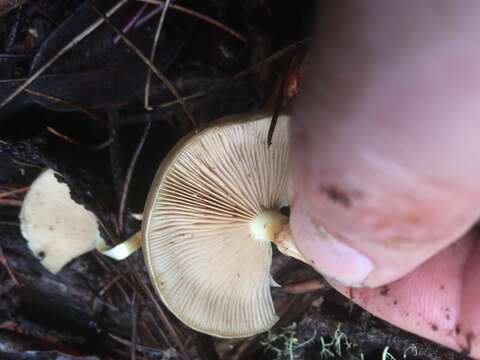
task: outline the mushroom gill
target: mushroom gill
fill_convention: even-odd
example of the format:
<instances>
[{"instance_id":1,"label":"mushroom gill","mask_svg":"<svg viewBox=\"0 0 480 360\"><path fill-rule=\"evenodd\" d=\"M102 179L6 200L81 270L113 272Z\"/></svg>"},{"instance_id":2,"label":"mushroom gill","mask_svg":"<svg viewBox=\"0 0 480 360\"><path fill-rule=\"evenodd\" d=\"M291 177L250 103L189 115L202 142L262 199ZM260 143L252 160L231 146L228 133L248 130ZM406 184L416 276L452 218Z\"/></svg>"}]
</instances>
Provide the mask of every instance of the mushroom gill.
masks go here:
<instances>
[{"instance_id":1,"label":"mushroom gill","mask_svg":"<svg viewBox=\"0 0 480 360\"><path fill-rule=\"evenodd\" d=\"M270 116L258 117L244 121L230 120L205 129L182 141L162 164L157 173L145 210L146 217L143 226L145 258L151 278L159 295L170 310L182 321L196 330L220 337L245 337L270 329L277 319L270 292L270 269L272 254L271 243L289 220L278 212L286 193L288 153L288 116L279 116L271 146L267 146L267 135L270 123Z\"/></svg>"}]
</instances>

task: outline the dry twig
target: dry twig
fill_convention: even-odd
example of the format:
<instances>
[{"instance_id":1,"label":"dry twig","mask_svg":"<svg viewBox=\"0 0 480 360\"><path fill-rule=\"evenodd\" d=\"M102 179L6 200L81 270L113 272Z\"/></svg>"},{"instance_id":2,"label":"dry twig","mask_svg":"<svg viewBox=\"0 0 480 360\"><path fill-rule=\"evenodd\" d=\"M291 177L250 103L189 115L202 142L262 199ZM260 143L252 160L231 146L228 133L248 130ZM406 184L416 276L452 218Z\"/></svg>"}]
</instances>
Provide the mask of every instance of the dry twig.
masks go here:
<instances>
[{"instance_id":1,"label":"dry twig","mask_svg":"<svg viewBox=\"0 0 480 360\"><path fill-rule=\"evenodd\" d=\"M272 140L277 121L280 114L282 108L284 89L287 82L288 73L284 71L281 75L281 78L278 90L275 99L274 104L273 113L267 136L267 144L268 148L272 143Z\"/></svg>"},{"instance_id":2,"label":"dry twig","mask_svg":"<svg viewBox=\"0 0 480 360\"><path fill-rule=\"evenodd\" d=\"M246 75L247 75L261 67L273 62L274 62L292 52L302 47L306 46L311 37L308 37L287 46L262 60L257 63L225 80L236 80Z\"/></svg>"},{"instance_id":3,"label":"dry twig","mask_svg":"<svg viewBox=\"0 0 480 360\"><path fill-rule=\"evenodd\" d=\"M26 0L0 0L0 17L5 15L17 7L23 4Z\"/></svg>"},{"instance_id":4,"label":"dry twig","mask_svg":"<svg viewBox=\"0 0 480 360\"><path fill-rule=\"evenodd\" d=\"M16 286L20 286L20 285L12 270L9 265L7 260L4 254L2 247L0 245L0 263L2 263L2 264L7 271L9 275L13 282Z\"/></svg>"},{"instance_id":5,"label":"dry twig","mask_svg":"<svg viewBox=\"0 0 480 360\"><path fill-rule=\"evenodd\" d=\"M107 291L115 285L120 278L120 276L118 275L114 277L98 292L98 295L103 297Z\"/></svg>"},{"instance_id":6,"label":"dry twig","mask_svg":"<svg viewBox=\"0 0 480 360\"><path fill-rule=\"evenodd\" d=\"M148 346L142 345L137 343L136 346L137 352L140 352L154 354L159 357L163 355L164 355L165 351L157 348L153 348ZM111 333L108 333L108 337L120 344L129 347L133 346L132 345L131 341L122 338L118 336Z\"/></svg>"},{"instance_id":7,"label":"dry twig","mask_svg":"<svg viewBox=\"0 0 480 360\"><path fill-rule=\"evenodd\" d=\"M123 226L124 212L129 186L133 172L135 166L144 144L151 126L151 122L148 122L146 126L138 144L132 157L125 179L121 195L118 217L118 221L119 227L120 232L123 232Z\"/></svg>"},{"instance_id":8,"label":"dry twig","mask_svg":"<svg viewBox=\"0 0 480 360\"><path fill-rule=\"evenodd\" d=\"M29 187L27 186L25 187L18 188L11 190L10 190L0 193L0 199L3 198L4 198L21 193L23 193L27 191Z\"/></svg>"},{"instance_id":9,"label":"dry twig","mask_svg":"<svg viewBox=\"0 0 480 360\"><path fill-rule=\"evenodd\" d=\"M22 205L22 201L18 200L6 199L0 199L0 205L15 207L21 207Z\"/></svg>"},{"instance_id":10,"label":"dry twig","mask_svg":"<svg viewBox=\"0 0 480 360\"><path fill-rule=\"evenodd\" d=\"M151 51L150 60L153 64L160 34L163 27L164 22L167 10L170 4L170 0L166 0L165 4L164 4L161 16L159 20L154 39L153 45ZM146 110L151 110L154 109L150 107L149 104L150 89L151 77L152 74L150 69L148 69L147 78L145 86L144 106Z\"/></svg>"},{"instance_id":11,"label":"dry twig","mask_svg":"<svg viewBox=\"0 0 480 360\"><path fill-rule=\"evenodd\" d=\"M55 129L51 127L47 126L46 128L48 132L60 138L66 142L77 146L80 146L80 143L65 135L61 133Z\"/></svg>"},{"instance_id":12,"label":"dry twig","mask_svg":"<svg viewBox=\"0 0 480 360\"><path fill-rule=\"evenodd\" d=\"M208 23L221 29L239 40L245 44L247 43L247 39L236 31L232 29L224 24L206 15L193 10L183 6L175 4L171 4L170 8L177 11L185 13L202 20ZM162 0L136 0L139 1L154 4L162 5L166 2Z\"/></svg>"},{"instance_id":13,"label":"dry twig","mask_svg":"<svg viewBox=\"0 0 480 360\"><path fill-rule=\"evenodd\" d=\"M99 123L103 125L103 122L99 117L89 110L82 106L63 99L47 94L41 92L35 91L28 89L24 89L25 92L34 96L41 97L50 100L50 101L59 103L67 106L86 114L87 115Z\"/></svg>"},{"instance_id":14,"label":"dry twig","mask_svg":"<svg viewBox=\"0 0 480 360\"><path fill-rule=\"evenodd\" d=\"M302 294L316 291L317 290L322 289L324 286L324 282L321 281L317 279L313 279L311 280L303 281L303 282L284 285L283 288L284 291L290 294Z\"/></svg>"},{"instance_id":15,"label":"dry twig","mask_svg":"<svg viewBox=\"0 0 480 360\"><path fill-rule=\"evenodd\" d=\"M148 6L148 4L144 3L141 7L128 23L122 28L123 33L127 33L132 27L135 28L135 26L144 12ZM113 43L116 44L121 39L118 35L114 38Z\"/></svg>"},{"instance_id":16,"label":"dry twig","mask_svg":"<svg viewBox=\"0 0 480 360\"><path fill-rule=\"evenodd\" d=\"M134 293L132 299L131 309L132 319L132 324L131 345L131 360L136 360L136 355L137 333L137 326L138 308L138 304L137 300L136 293Z\"/></svg>"}]
</instances>

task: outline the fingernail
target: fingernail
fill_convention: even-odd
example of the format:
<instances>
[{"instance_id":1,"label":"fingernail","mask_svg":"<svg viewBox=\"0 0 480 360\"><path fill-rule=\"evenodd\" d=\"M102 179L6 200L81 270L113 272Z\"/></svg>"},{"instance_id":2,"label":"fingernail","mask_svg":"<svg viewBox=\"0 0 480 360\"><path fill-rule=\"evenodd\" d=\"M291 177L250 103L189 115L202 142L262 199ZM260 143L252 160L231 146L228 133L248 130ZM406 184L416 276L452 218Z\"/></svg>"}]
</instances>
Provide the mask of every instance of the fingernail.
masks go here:
<instances>
[{"instance_id":1,"label":"fingernail","mask_svg":"<svg viewBox=\"0 0 480 360\"><path fill-rule=\"evenodd\" d=\"M297 246L304 256L309 260L311 265L320 273L344 285L352 287L361 287L369 275L374 269L374 264L368 257L357 250L331 235L321 227L312 222L309 215L297 207L292 216L292 229Z\"/></svg>"},{"instance_id":2,"label":"fingernail","mask_svg":"<svg viewBox=\"0 0 480 360\"><path fill-rule=\"evenodd\" d=\"M372 261L366 256L362 254L353 248L337 240L329 239L325 245L325 251L331 255L333 261L336 258L342 268L338 269L337 267L333 267L327 272L331 272L327 275L344 285L354 287L362 287L365 281L374 268Z\"/></svg>"}]
</instances>

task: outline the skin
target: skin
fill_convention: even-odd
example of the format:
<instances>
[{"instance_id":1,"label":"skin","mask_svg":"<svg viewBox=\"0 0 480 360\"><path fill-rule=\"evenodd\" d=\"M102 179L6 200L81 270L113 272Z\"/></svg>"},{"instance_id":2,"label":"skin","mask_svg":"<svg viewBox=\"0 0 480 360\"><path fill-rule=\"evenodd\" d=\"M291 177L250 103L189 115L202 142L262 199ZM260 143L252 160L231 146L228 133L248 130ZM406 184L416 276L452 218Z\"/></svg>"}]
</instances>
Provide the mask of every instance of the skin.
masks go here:
<instances>
[{"instance_id":1,"label":"skin","mask_svg":"<svg viewBox=\"0 0 480 360\"><path fill-rule=\"evenodd\" d=\"M320 5L317 24L309 55L302 91L297 100L293 116L290 185L292 233L300 250L316 269L327 277L337 289L374 314L400 327L480 359L480 253L479 230L473 228L480 215L480 54L477 37L480 32L480 2L475 0L450 1L446 0L401 1L351 0L325 2Z\"/></svg>"}]
</instances>

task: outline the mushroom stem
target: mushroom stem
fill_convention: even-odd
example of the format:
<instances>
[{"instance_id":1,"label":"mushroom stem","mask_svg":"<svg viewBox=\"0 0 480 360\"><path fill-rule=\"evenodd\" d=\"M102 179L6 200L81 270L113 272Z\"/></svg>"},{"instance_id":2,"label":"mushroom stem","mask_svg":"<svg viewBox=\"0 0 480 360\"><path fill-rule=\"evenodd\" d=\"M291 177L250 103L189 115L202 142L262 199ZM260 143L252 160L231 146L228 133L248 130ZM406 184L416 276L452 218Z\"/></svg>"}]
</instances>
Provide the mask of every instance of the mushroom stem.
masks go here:
<instances>
[{"instance_id":1,"label":"mushroom stem","mask_svg":"<svg viewBox=\"0 0 480 360\"><path fill-rule=\"evenodd\" d=\"M267 240L276 244L279 251L288 256L293 257L307 264L308 262L295 245L291 232L288 218L276 210L266 209L255 217L250 226L254 238L260 241Z\"/></svg>"},{"instance_id":2,"label":"mushroom stem","mask_svg":"<svg viewBox=\"0 0 480 360\"><path fill-rule=\"evenodd\" d=\"M99 239L96 244L96 249L102 254L116 260L123 260L129 256L141 247L142 237L142 232L137 232L131 237L125 241L113 247L110 247L105 243L103 239Z\"/></svg>"},{"instance_id":3,"label":"mushroom stem","mask_svg":"<svg viewBox=\"0 0 480 360\"><path fill-rule=\"evenodd\" d=\"M293 239L289 224L287 223L281 231L277 235L272 241L272 242L276 244L279 251L288 256L296 258L296 259L308 264L308 261L298 249Z\"/></svg>"}]
</instances>

